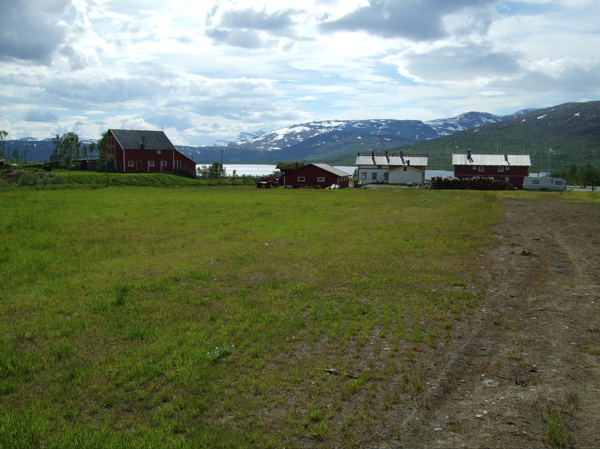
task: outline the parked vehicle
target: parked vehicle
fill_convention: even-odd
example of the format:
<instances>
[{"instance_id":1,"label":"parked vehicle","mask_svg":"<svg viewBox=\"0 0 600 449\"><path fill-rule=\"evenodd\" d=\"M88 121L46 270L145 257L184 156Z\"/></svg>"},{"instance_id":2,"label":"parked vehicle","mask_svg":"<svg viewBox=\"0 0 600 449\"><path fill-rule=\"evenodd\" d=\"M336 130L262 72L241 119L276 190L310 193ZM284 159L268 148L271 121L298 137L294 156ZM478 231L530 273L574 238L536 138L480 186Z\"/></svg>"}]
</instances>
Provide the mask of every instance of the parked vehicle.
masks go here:
<instances>
[{"instance_id":1,"label":"parked vehicle","mask_svg":"<svg viewBox=\"0 0 600 449\"><path fill-rule=\"evenodd\" d=\"M281 184L281 174L277 173L278 174L274 174L262 177L255 180L257 188L264 188L279 187Z\"/></svg>"},{"instance_id":2,"label":"parked vehicle","mask_svg":"<svg viewBox=\"0 0 600 449\"><path fill-rule=\"evenodd\" d=\"M566 190L566 182L564 179L551 177L525 177L523 186L524 190L552 191L557 191Z\"/></svg>"}]
</instances>

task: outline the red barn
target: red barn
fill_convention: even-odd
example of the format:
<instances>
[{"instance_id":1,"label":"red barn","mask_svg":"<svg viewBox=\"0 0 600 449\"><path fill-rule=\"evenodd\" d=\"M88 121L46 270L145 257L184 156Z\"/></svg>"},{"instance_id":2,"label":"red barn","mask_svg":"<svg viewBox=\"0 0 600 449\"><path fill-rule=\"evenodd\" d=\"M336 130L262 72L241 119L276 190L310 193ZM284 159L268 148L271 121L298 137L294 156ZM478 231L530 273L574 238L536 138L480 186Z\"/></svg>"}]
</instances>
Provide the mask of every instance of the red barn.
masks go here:
<instances>
[{"instance_id":1,"label":"red barn","mask_svg":"<svg viewBox=\"0 0 600 449\"><path fill-rule=\"evenodd\" d=\"M109 129L107 141L108 153L114 155L116 171L124 173L136 172L167 173L196 177L196 165L194 161L177 150L167 137L163 131L127 130Z\"/></svg>"},{"instance_id":2,"label":"red barn","mask_svg":"<svg viewBox=\"0 0 600 449\"><path fill-rule=\"evenodd\" d=\"M326 188L335 185L341 188L347 188L349 185L349 174L341 170L335 168L327 164L321 164L311 163L300 168L290 173L286 173L284 180L285 187L314 187L318 186L322 188Z\"/></svg>"},{"instance_id":3,"label":"red barn","mask_svg":"<svg viewBox=\"0 0 600 449\"><path fill-rule=\"evenodd\" d=\"M508 182L518 189L523 187L524 178L528 176L529 168L531 165L530 155L483 155L471 154L470 151L465 154L453 154L452 159L452 164L454 167L454 176L459 179L478 177L492 178L498 180L503 180Z\"/></svg>"}]
</instances>

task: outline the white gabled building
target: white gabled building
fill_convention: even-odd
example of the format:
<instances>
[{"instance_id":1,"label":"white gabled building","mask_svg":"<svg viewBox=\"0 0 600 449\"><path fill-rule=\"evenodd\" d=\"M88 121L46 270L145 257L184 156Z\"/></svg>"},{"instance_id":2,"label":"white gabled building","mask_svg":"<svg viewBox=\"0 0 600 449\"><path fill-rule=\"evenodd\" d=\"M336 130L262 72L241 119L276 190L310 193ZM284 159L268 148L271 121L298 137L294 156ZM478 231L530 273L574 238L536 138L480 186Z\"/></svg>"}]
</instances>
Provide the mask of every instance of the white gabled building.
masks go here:
<instances>
[{"instance_id":1,"label":"white gabled building","mask_svg":"<svg viewBox=\"0 0 600 449\"><path fill-rule=\"evenodd\" d=\"M414 167L405 165L405 166L394 168L389 171L389 178L388 180L389 184L412 184L419 185L424 183L425 179L424 170L419 169Z\"/></svg>"},{"instance_id":2,"label":"white gabled building","mask_svg":"<svg viewBox=\"0 0 600 449\"><path fill-rule=\"evenodd\" d=\"M358 153L355 164L358 169L358 180L362 183L373 183L406 184L411 183L416 184L420 184L424 182L424 172L428 164L428 155L414 155L401 153L389 153L386 151L383 153Z\"/></svg>"}]
</instances>

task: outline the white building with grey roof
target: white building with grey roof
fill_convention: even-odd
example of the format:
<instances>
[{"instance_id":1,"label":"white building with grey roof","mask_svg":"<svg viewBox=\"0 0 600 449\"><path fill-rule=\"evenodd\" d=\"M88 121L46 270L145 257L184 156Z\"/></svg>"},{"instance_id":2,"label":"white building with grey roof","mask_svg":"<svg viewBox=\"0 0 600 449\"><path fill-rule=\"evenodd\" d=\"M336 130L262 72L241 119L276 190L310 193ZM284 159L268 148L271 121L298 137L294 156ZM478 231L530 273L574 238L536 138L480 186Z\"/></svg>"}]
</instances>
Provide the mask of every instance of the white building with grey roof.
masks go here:
<instances>
[{"instance_id":1,"label":"white building with grey roof","mask_svg":"<svg viewBox=\"0 0 600 449\"><path fill-rule=\"evenodd\" d=\"M358 180L363 183L385 184L389 183L400 184L409 184L407 183L419 184L424 182L424 173L428 163L428 155L404 154L402 150L398 153L390 153L386 151L384 152L358 153L355 164L358 169ZM390 175L391 171L395 172L391 178Z\"/></svg>"}]
</instances>

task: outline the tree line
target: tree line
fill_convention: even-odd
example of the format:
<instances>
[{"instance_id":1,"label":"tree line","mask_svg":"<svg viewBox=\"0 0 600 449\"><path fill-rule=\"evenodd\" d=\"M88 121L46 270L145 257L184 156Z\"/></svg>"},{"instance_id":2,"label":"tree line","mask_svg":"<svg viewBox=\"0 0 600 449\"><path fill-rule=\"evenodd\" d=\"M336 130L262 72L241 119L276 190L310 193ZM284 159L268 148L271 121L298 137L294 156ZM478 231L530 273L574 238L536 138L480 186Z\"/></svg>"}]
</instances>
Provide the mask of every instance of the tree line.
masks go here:
<instances>
[{"instance_id":1,"label":"tree line","mask_svg":"<svg viewBox=\"0 0 600 449\"><path fill-rule=\"evenodd\" d=\"M108 130L104 132L99 140L86 145L81 142L79 136L73 132L68 132L61 135L57 134L52 138L54 148L50 158L50 163L68 169L68 181L70 184L71 178L71 168L73 168L74 163L82 158L95 158L98 162L98 168L102 169L106 168L108 185L108 170L109 164L115 157L108 152ZM6 141L9 134L6 130L0 130L0 159L6 158L13 162L20 162L18 149L14 148L12 158L6 154ZM26 163L26 154L24 154L24 158Z\"/></svg>"},{"instance_id":2,"label":"tree line","mask_svg":"<svg viewBox=\"0 0 600 449\"><path fill-rule=\"evenodd\" d=\"M587 163L587 165L580 167L573 165L569 168L563 169L551 170L550 176L554 177L558 177L566 180L568 185L577 185L585 187L592 185L598 185L600 178L600 170L592 165L591 163Z\"/></svg>"}]
</instances>

